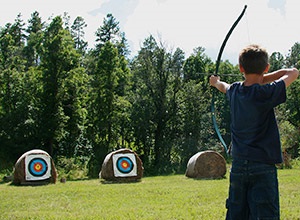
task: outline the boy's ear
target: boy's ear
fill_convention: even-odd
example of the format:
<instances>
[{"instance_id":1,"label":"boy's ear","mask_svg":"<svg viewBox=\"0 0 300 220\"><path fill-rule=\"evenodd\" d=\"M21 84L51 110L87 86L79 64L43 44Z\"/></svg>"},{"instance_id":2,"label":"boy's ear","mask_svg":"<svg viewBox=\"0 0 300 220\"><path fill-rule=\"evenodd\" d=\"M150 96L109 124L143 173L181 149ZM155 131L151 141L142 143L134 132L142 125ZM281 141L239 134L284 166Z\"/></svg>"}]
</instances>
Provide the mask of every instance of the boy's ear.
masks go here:
<instances>
[{"instance_id":1,"label":"boy's ear","mask_svg":"<svg viewBox=\"0 0 300 220\"><path fill-rule=\"evenodd\" d=\"M239 69L241 73L245 73L245 71L243 67L244 66L239 65Z\"/></svg>"},{"instance_id":2,"label":"boy's ear","mask_svg":"<svg viewBox=\"0 0 300 220\"><path fill-rule=\"evenodd\" d=\"M264 72L264 73L268 73L270 66L270 64L268 64Z\"/></svg>"}]
</instances>

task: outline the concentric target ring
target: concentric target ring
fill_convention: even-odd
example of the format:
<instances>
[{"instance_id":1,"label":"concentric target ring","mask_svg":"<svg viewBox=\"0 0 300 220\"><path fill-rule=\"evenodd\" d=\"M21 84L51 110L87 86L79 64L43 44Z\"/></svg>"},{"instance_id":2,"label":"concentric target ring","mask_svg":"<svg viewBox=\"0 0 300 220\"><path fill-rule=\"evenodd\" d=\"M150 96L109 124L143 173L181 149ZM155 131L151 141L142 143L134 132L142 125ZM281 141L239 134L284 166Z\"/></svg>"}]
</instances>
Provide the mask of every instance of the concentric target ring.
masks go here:
<instances>
[{"instance_id":1,"label":"concentric target ring","mask_svg":"<svg viewBox=\"0 0 300 220\"><path fill-rule=\"evenodd\" d=\"M28 165L28 169L29 173L33 176L40 177L46 174L48 169L47 163L44 159L40 158L35 158L31 160Z\"/></svg>"},{"instance_id":2,"label":"concentric target ring","mask_svg":"<svg viewBox=\"0 0 300 220\"><path fill-rule=\"evenodd\" d=\"M130 173L133 169L134 168L134 164L130 158L128 157L119 157L117 160L116 165L118 170L122 173L126 174Z\"/></svg>"}]
</instances>

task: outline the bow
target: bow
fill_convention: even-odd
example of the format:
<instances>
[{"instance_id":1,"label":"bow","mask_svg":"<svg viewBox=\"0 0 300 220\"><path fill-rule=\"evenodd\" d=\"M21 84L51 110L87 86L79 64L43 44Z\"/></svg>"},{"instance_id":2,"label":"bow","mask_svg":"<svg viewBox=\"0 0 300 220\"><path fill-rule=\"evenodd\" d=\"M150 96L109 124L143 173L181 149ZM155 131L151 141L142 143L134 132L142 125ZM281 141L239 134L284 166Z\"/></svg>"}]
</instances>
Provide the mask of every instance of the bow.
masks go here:
<instances>
[{"instance_id":1,"label":"bow","mask_svg":"<svg viewBox=\"0 0 300 220\"><path fill-rule=\"evenodd\" d=\"M243 10L239 16L230 29L225 38L223 42L219 51L216 63L215 75L219 74L218 73L220 63L222 54L226 44L230 36L234 29L237 25L243 16L246 10L247 6L248 5L245 5ZM221 134L216 121L215 111L214 102L215 90L213 90L212 100L211 105L212 121L216 132L220 141L222 144L227 155L228 155L228 148Z\"/></svg>"}]
</instances>

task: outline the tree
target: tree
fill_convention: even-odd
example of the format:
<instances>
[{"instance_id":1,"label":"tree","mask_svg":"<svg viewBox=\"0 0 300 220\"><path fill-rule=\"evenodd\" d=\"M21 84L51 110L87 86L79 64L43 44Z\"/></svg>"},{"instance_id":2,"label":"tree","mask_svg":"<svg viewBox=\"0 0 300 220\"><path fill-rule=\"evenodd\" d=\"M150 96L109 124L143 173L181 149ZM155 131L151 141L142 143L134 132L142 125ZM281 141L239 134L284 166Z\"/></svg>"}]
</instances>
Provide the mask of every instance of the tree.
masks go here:
<instances>
[{"instance_id":1,"label":"tree","mask_svg":"<svg viewBox=\"0 0 300 220\"><path fill-rule=\"evenodd\" d=\"M149 173L167 173L172 171L172 159L171 154L172 150L172 144L175 143L173 131L177 129L174 125L176 115L178 108L178 93L181 85L183 54L182 50L177 50L174 54L167 52L167 50L163 45L159 45L151 35L144 42L142 47L134 61L132 68L134 81L133 86L134 92L132 118L136 143L142 145L140 150L145 166L148 167Z\"/></svg>"},{"instance_id":2,"label":"tree","mask_svg":"<svg viewBox=\"0 0 300 220\"><path fill-rule=\"evenodd\" d=\"M300 45L297 41L297 43L295 43L289 51L289 53L287 57L286 58L286 66L289 67L294 67L299 69L300 67Z\"/></svg>"},{"instance_id":3,"label":"tree","mask_svg":"<svg viewBox=\"0 0 300 220\"><path fill-rule=\"evenodd\" d=\"M80 156L85 156L89 155L90 151L89 140L88 142L86 131L87 118L88 114L86 105L87 105L89 90L88 84L90 79L88 75L86 74L84 69L79 67L73 69L68 72L62 82L61 87L61 96L62 102L63 112L67 119L64 126L65 131L64 137L59 144L59 155L68 157L68 158Z\"/></svg>"},{"instance_id":4,"label":"tree","mask_svg":"<svg viewBox=\"0 0 300 220\"><path fill-rule=\"evenodd\" d=\"M41 113L40 136L45 149L51 155L59 151L59 144L64 138L69 131L66 130L66 124L70 116L66 114L65 97L64 92L65 88L64 87L66 80L73 70L79 67L79 55L74 47L74 42L69 32L62 27L62 18L58 16L53 19L53 20L45 32L43 43L43 53L41 57L41 66L43 73L43 88Z\"/></svg>"},{"instance_id":5,"label":"tree","mask_svg":"<svg viewBox=\"0 0 300 220\"><path fill-rule=\"evenodd\" d=\"M26 45L24 48L23 53L26 58L26 70L27 70L31 67L39 66L40 62L40 57L42 50L42 44L43 34L44 24L42 21L41 17L39 17L39 13L35 11L35 12L31 14L31 18L28 21L28 26L26 30L25 30L27 34L26 41Z\"/></svg>"},{"instance_id":6,"label":"tree","mask_svg":"<svg viewBox=\"0 0 300 220\"><path fill-rule=\"evenodd\" d=\"M43 34L44 24L39 16L39 13L35 11L31 16L31 17L28 22L29 22L27 29L26 28L27 38L26 36L27 43L24 49L23 53L26 59L26 70L27 70L31 67L38 66L40 62L40 57L42 50L42 44Z\"/></svg>"},{"instance_id":7,"label":"tree","mask_svg":"<svg viewBox=\"0 0 300 220\"><path fill-rule=\"evenodd\" d=\"M288 119L294 126L299 127L300 125L300 112L299 108L300 98L298 91L300 84L299 80L297 80L288 88L287 92L287 96L290 98L286 101L286 107L287 107L286 111L289 111L288 118ZM286 59L287 67L294 67L299 68L300 66L300 45L299 43L295 43L291 49L289 54Z\"/></svg>"},{"instance_id":8,"label":"tree","mask_svg":"<svg viewBox=\"0 0 300 220\"><path fill-rule=\"evenodd\" d=\"M25 23L23 22L21 14L18 14L15 20L15 21L10 28L10 33L14 41L16 46L23 47L24 45L24 37L25 39L24 31L24 27Z\"/></svg>"},{"instance_id":9,"label":"tree","mask_svg":"<svg viewBox=\"0 0 300 220\"><path fill-rule=\"evenodd\" d=\"M125 33L120 31L119 23L116 19L112 14L107 14L106 18L104 18L103 25L99 28L97 29L96 34L96 43L97 41L96 47L96 51L100 51L99 50L105 43L109 41L110 42L117 47L119 55L126 56L129 52L128 47L127 40L125 37Z\"/></svg>"},{"instance_id":10,"label":"tree","mask_svg":"<svg viewBox=\"0 0 300 220\"><path fill-rule=\"evenodd\" d=\"M211 102L211 95L209 90L205 91L203 88L202 82L197 82L197 80L191 80L184 83L181 93L181 100L180 111L181 119L180 123L182 127L179 134L181 134L180 141L181 141L179 150L181 159L181 169L183 172L190 157L200 151L211 149L220 150L220 146L218 143L217 139L214 138L214 132L212 123L211 118L210 106Z\"/></svg>"},{"instance_id":11,"label":"tree","mask_svg":"<svg viewBox=\"0 0 300 220\"><path fill-rule=\"evenodd\" d=\"M120 40L120 30L119 23L112 14L107 14L106 18L104 18L103 25L99 28L98 29L96 33L96 42L98 42L97 48L103 46L106 42L110 41L113 44L115 44L119 42Z\"/></svg>"},{"instance_id":12,"label":"tree","mask_svg":"<svg viewBox=\"0 0 300 220\"><path fill-rule=\"evenodd\" d=\"M82 17L78 16L74 21L71 27L71 33L75 43L75 47L79 52L80 54L84 55L87 49L88 44L84 39L85 31L84 33L84 28L88 27L87 26L87 25Z\"/></svg>"},{"instance_id":13,"label":"tree","mask_svg":"<svg viewBox=\"0 0 300 220\"><path fill-rule=\"evenodd\" d=\"M272 72L280 69L284 67L284 59L283 55L279 52L275 52L273 53L272 53L269 60L270 66L269 72Z\"/></svg>"},{"instance_id":14,"label":"tree","mask_svg":"<svg viewBox=\"0 0 300 220\"><path fill-rule=\"evenodd\" d=\"M116 98L117 74L119 62L117 49L109 41L101 48L97 63L97 66L92 81L91 107L89 111L90 113L90 124L92 125L89 129L90 138L91 138L93 146L94 156L90 163L90 175L95 176L99 170L104 159L108 152L116 147L117 143L117 135L114 128L115 126L114 122Z\"/></svg>"},{"instance_id":15,"label":"tree","mask_svg":"<svg viewBox=\"0 0 300 220\"><path fill-rule=\"evenodd\" d=\"M14 24L7 23L4 29L0 29L0 105L0 137L2 156L4 153L4 160L11 159L16 159L16 155L20 155L22 152L21 146L26 146L25 138L28 134L26 131L26 124L28 117L28 103L26 102L31 96L26 93L26 89L29 82L25 81L24 66L25 61L22 56L22 52L24 44L23 33L23 23L21 19L19 14Z\"/></svg>"},{"instance_id":16,"label":"tree","mask_svg":"<svg viewBox=\"0 0 300 220\"><path fill-rule=\"evenodd\" d=\"M185 81L194 80L203 81L206 77L207 79L207 75L202 73L209 73L210 67L212 63L211 59L206 55L204 54L205 50L203 47L199 47L195 49L194 48L193 54L190 55L186 60L184 64L183 71L184 69L184 79Z\"/></svg>"},{"instance_id":17,"label":"tree","mask_svg":"<svg viewBox=\"0 0 300 220\"><path fill-rule=\"evenodd\" d=\"M90 161L89 166L89 175L93 177L97 176L103 161L108 152L125 145L125 141L130 139L127 137L130 133L128 130L128 112L131 104L127 101L128 86L130 74L126 60L124 56L125 45L121 43L125 41L124 36L120 33L119 22L109 13L101 26L96 33L97 43L96 48L89 53L87 57L92 62L87 64L89 74L90 72L92 78L91 83L91 90L92 88L90 99L89 121L90 123L89 132L93 147L93 156ZM89 69L90 66L94 69Z\"/></svg>"},{"instance_id":18,"label":"tree","mask_svg":"<svg viewBox=\"0 0 300 220\"><path fill-rule=\"evenodd\" d=\"M299 156L300 149L299 144L300 139L299 138L299 130L295 129L300 127L300 113L299 109L300 97L298 92L300 84L299 80L298 79L287 88L287 99L285 103L281 105L276 108L276 113L279 123L279 128L282 135L282 143L283 149L292 155L292 158L295 158ZM293 67L300 68L300 58L299 54L300 50L300 44L296 42L290 50L288 55L285 60L283 58L281 54L277 53L273 53L270 58L271 67L275 65L275 68L271 68L270 71L275 71L273 70L279 69L285 66L289 68Z\"/></svg>"}]
</instances>

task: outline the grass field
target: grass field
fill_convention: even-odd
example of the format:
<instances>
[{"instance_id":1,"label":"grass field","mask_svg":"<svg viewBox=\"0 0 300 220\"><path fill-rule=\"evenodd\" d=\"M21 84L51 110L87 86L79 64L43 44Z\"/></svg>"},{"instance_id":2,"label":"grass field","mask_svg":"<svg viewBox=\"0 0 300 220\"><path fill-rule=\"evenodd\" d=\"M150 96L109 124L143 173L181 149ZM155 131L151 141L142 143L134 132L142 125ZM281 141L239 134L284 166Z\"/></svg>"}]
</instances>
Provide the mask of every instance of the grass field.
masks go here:
<instances>
[{"instance_id":1,"label":"grass field","mask_svg":"<svg viewBox=\"0 0 300 220\"><path fill-rule=\"evenodd\" d=\"M113 220L126 219L138 219L165 220L174 219L191 220L195 219L206 220L213 220L224 219L226 211L224 206L228 188L228 172L227 178L219 180L196 180L187 178L183 175L148 177L143 178L141 182L124 184L104 184L97 180L70 181L44 186L29 187L22 186L18 187L5 183L0 183L0 220L11 219L60 219L64 220L73 219L109 219ZM300 168L295 169L278 170L280 187L281 219L289 220L300 219Z\"/></svg>"}]
</instances>

